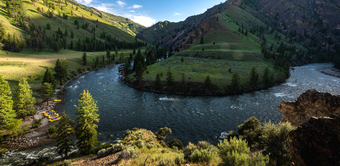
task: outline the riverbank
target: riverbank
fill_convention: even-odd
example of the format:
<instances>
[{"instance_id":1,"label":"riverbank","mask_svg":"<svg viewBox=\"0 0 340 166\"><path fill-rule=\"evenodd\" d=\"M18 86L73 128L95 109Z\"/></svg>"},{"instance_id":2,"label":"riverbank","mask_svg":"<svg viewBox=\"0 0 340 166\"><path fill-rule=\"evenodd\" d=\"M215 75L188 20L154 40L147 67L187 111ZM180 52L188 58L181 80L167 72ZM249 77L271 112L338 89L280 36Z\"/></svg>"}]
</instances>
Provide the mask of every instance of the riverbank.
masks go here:
<instances>
[{"instance_id":1,"label":"riverbank","mask_svg":"<svg viewBox=\"0 0 340 166\"><path fill-rule=\"evenodd\" d=\"M131 84L126 81L122 80L123 83L130 87L135 88L135 89L144 91L157 93L162 94L171 94L175 95L192 96L223 96L236 95L246 93L250 93L256 91L264 90L269 88L281 84L279 83L275 83L268 86L261 82L260 82L255 86L254 87L250 86L241 86L241 88L238 92L230 87L225 87L227 88L222 89L215 85L213 85L209 88L206 88L204 84L199 82L188 82L184 85L180 82L175 82L173 88L165 87L161 90L156 90L154 87L154 82L152 81L142 81L142 86L139 86L139 82L135 82ZM162 85L166 85L166 82L162 82Z\"/></svg>"},{"instance_id":2,"label":"riverbank","mask_svg":"<svg viewBox=\"0 0 340 166\"><path fill-rule=\"evenodd\" d=\"M325 74L340 78L340 70L334 67L331 67L327 68L323 68L319 70L320 72Z\"/></svg>"},{"instance_id":3,"label":"riverbank","mask_svg":"<svg viewBox=\"0 0 340 166\"><path fill-rule=\"evenodd\" d=\"M35 104L35 109L36 113L24 120L20 126L20 128L27 126L33 126L36 120L41 120L38 128L32 128L26 132L20 133L15 136L11 136L7 137L5 141L2 142L3 146L9 151L19 151L36 147L53 143L57 140L53 138L48 134L48 129L53 125L57 125L59 121L53 122L49 122L49 119L42 114L46 111L56 110L57 106L61 102L56 102L54 101L61 98L60 94L61 95L65 95L64 87L70 84L74 80L90 72L117 64L111 64L104 67L98 68L94 70L85 71L81 73L69 80L59 89L55 89L55 93L56 97L52 98L48 106L46 102L36 105Z\"/></svg>"}]
</instances>

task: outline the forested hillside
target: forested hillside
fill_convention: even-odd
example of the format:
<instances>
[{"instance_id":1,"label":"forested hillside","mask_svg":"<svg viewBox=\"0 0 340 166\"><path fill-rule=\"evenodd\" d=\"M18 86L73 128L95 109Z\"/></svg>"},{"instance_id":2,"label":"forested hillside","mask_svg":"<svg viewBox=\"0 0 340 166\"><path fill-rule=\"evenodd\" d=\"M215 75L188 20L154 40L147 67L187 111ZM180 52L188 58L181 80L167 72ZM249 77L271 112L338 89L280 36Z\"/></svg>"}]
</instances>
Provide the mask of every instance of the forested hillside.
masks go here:
<instances>
[{"instance_id":1,"label":"forested hillside","mask_svg":"<svg viewBox=\"0 0 340 166\"><path fill-rule=\"evenodd\" d=\"M36 0L27 0L23 1L19 0L4 0L0 1L1 11L0 15L1 25L1 35L0 42L3 43L3 49L9 51L21 52L24 48L33 49L37 52L50 48L57 52L61 49L69 49L81 51L101 51L109 49L134 48L144 45L144 43L138 42L133 35L145 27L126 19L99 11L93 8L87 7L70 0L44 0L40 1Z\"/></svg>"}]
</instances>

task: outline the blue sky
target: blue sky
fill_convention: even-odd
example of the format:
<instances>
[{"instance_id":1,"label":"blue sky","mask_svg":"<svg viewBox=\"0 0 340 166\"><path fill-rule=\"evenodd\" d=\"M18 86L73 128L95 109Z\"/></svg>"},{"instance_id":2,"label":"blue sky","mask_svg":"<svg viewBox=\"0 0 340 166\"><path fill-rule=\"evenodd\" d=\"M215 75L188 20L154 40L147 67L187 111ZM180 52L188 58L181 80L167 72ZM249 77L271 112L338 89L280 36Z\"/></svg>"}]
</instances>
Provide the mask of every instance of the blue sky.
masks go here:
<instances>
[{"instance_id":1,"label":"blue sky","mask_svg":"<svg viewBox=\"0 0 340 166\"><path fill-rule=\"evenodd\" d=\"M163 21L167 20L173 22L183 21L189 16L200 14L204 12L209 8L226 1L224 0L162 0L75 0L78 2L87 6L94 7L102 11L125 17L130 19L140 24L148 27L159 21Z\"/></svg>"}]
</instances>

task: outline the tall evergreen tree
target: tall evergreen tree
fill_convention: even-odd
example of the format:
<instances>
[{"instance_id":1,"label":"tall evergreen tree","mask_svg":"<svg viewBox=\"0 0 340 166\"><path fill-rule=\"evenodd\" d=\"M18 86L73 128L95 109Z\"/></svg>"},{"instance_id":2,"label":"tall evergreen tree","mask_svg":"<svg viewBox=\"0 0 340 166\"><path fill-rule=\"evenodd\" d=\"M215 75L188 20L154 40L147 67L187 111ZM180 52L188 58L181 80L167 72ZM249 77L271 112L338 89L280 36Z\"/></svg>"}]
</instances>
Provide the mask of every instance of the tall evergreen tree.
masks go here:
<instances>
[{"instance_id":1,"label":"tall evergreen tree","mask_svg":"<svg viewBox=\"0 0 340 166\"><path fill-rule=\"evenodd\" d=\"M42 83L42 84L46 83L44 82L51 83L54 90L56 87L56 82L55 77L54 77L52 72L50 68L47 68L45 72L44 77Z\"/></svg>"},{"instance_id":2,"label":"tall evergreen tree","mask_svg":"<svg viewBox=\"0 0 340 166\"><path fill-rule=\"evenodd\" d=\"M71 147L73 144L73 142L71 138L70 137L74 135L75 132L72 126L74 126L74 121L67 117L67 115L64 110L64 112L62 114L58 124L57 133L57 144L58 154L64 156L62 157L67 157L69 152L71 151Z\"/></svg>"},{"instance_id":3,"label":"tall evergreen tree","mask_svg":"<svg viewBox=\"0 0 340 166\"><path fill-rule=\"evenodd\" d=\"M97 136L97 133L96 128L98 127L95 123L99 123L99 114L97 114L98 110L96 103L89 92L84 90L84 92L79 96L79 100L77 104L76 115L77 126L76 127L76 136L78 140L77 142L78 148L82 151L86 153L89 153L94 147L97 142L96 140Z\"/></svg>"},{"instance_id":4,"label":"tall evergreen tree","mask_svg":"<svg viewBox=\"0 0 340 166\"><path fill-rule=\"evenodd\" d=\"M66 58L63 58L62 61L62 65L63 79L66 80L68 79L68 64Z\"/></svg>"},{"instance_id":5,"label":"tall evergreen tree","mask_svg":"<svg viewBox=\"0 0 340 166\"><path fill-rule=\"evenodd\" d=\"M263 77L263 81L266 86L268 86L270 83L270 72L268 67L266 67L264 71Z\"/></svg>"},{"instance_id":6,"label":"tall evergreen tree","mask_svg":"<svg viewBox=\"0 0 340 166\"><path fill-rule=\"evenodd\" d=\"M136 64L136 70L135 75L136 79L139 83L139 87L141 85L141 81L143 77L143 74L144 70L142 65L141 62L138 62L137 66Z\"/></svg>"},{"instance_id":7,"label":"tall evergreen tree","mask_svg":"<svg viewBox=\"0 0 340 166\"><path fill-rule=\"evenodd\" d=\"M0 122L3 123L8 124L12 122L16 116L15 110L13 110L13 103L12 99L11 92L8 82L4 80L2 75L0 75Z\"/></svg>"},{"instance_id":8,"label":"tall evergreen tree","mask_svg":"<svg viewBox=\"0 0 340 166\"><path fill-rule=\"evenodd\" d=\"M44 98L44 101L47 101L47 106L49 106L49 101L50 97L54 96L53 95L53 89L51 83L49 83L45 82L43 85L42 94Z\"/></svg>"},{"instance_id":9,"label":"tall evergreen tree","mask_svg":"<svg viewBox=\"0 0 340 166\"><path fill-rule=\"evenodd\" d=\"M85 65L86 67L87 63L87 57L86 52L84 52L82 58L83 65Z\"/></svg>"},{"instance_id":10,"label":"tall evergreen tree","mask_svg":"<svg viewBox=\"0 0 340 166\"><path fill-rule=\"evenodd\" d=\"M258 81L259 76L257 72L255 67L253 67L250 73L250 83L253 87L256 86L256 85Z\"/></svg>"},{"instance_id":11,"label":"tall evergreen tree","mask_svg":"<svg viewBox=\"0 0 340 166\"><path fill-rule=\"evenodd\" d=\"M33 92L32 92L31 88L28 83L26 79L27 78L23 78L19 80L19 83L15 91L15 93L13 99L14 105L13 103L13 108L16 112L17 116L21 118L25 118L28 115L33 115L35 112L34 104L36 102L34 97L32 97Z\"/></svg>"},{"instance_id":12,"label":"tall evergreen tree","mask_svg":"<svg viewBox=\"0 0 340 166\"><path fill-rule=\"evenodd\" d=\"M201 44L203 44L204 43L203 36L201 36L200 43Z\"/></svg>"},{"instance_id":13,"label":"tall evergreen tree","mask_svg":"<svg viewBox=\"0 0 340 166\"><path fill-rule=\"evenodd\" d=\"M133 71L137 72L136 71L136 68L139 61L144 69L145 66L145 62L144 57L142 54L140 49L139 49L136 56L135 56L134 60Z\"/></svg>"},{"instance_id":14,"label":"tall evergreen tree","mask_svg":"<svg viewBox=\"0 0 340 166\"><path fill-rule=\"evenodd\" d=\"M111 60L110 51L107 49L106 53L107 57L107 61L109 65L111 62L110 58Z\"/></svg>"},{"instance_id":15,"label":"tall evergreen tree","mask_svg":"<svg viewBox=\"0 0 340 166\"><path fill-rule=\"evenodd\" d=\"M174 83L174 77L171 71L170 67L169 66L167 73L166 72L167 79L166 77L167 82L167 86L169 87L173 87Z\"/></svg>"},{"instance_id":16,"label":"tall evergreen tree","mask_svg":"<svg viewBox=\"0 0 340 166\"><path fill-rule=\"evenodd\" d=\"M241 91L240 90L240 79L238 73L234 73L232 77L231 84L231 88L235 90L237 92Z\"/></svg>"},{"instance_id":17,"label":"tall evergreen tree","mask_svg":"<svg viewBox=\"0 0 340 166\"><path fill-rule=\"evenodd\" d=\"M205 80L204 82L204 86L206 89L210 89L212 86L211 80L209 75L208 75Z\"/></svg>"},{"instance_id":18,"label":"tall evergreen tree","mask_svg":"<svg viewBox=\"0 0 340 166\"><path fill-rule=\"evenodd\" d=\"M162 88L162 83L160 77L160 76L158 73L155 79L154 85L156 90L161 90Z\"/></svg>"},{"instance_id":19,"label":"tall evergreen tree","mask_svg":"<svg viewBox=\"0 0 340 166\"><path fill-rule=\"evenodd\" d=\"M61 86L62 84L62 82L64 77L63 73L64 74L62 61L59 59L58 59L56 63L55 69L56 75L55 73L55 78L59 80L60 84Z\"/></svg>"}]
</instances>

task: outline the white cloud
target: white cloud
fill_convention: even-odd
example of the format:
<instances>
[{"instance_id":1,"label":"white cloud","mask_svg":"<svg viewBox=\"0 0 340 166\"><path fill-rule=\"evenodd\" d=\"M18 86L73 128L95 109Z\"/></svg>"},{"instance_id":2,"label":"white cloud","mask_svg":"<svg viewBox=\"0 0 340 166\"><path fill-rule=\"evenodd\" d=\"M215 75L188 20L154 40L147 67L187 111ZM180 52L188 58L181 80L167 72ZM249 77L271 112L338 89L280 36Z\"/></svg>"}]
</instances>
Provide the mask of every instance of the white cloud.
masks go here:
<instances>
[{"instance_id":1,"label":"white cloud","mask_svg":"<svg viewBox=\"0 0 340 166\"><path fill-rule=\"evenodd\" d=\"M94 0L77 0L78 3L85 4L85 5L89 4Z\"/></svg>"},{"instance_id":2,"label":"white cloud","mask_svg":"<svg viewBox=\"0 0 340 166\"><path fill-rule=\"evenodd\" d=\"M145 26L148 27L152 26L155 22L156 24L156 20L152 18L147 16L140 15L138 16L132 16L131 19L132 20L135 22Z\"/></svg>"},{"instance_id":3,"label":"white cloud","mask_svg":"<svg viewBox=\"0 0 340 166\"><path fill-rule=\"evenodd\" d=\"M126 5L126 3L124 3L124 2L119 0L118 2L117 0L117 4L122 7Z\"/></svg>"},{"instance_id":4,"label":"white cloud","mask_svg":"<svg viewBox=\"0 0 340 166\"><path fill-rule=\"evenodd\" d=\"M132 6L128 8L132 9L131 8L135 9L142 8L144 6L135 4Z\"/></svg>"},{"instance_id":5,"label":"white cloud","mask_svg":"<svg viewBox=\"0 0 340 166\"><path fill-rule=\"evenodd\" d=\"M109 6L113 6L110 4L105 4L103 3L99 5L93 5L91 6L101 11L108 12L113 12L111 10L113 9L108 7Z\"/></svg>"},{"instance_id":6,"label":"white cloud","mask_svg":"<svg viewBox=\"0 0 340 166\"><path fill-rule=\"evenodd\" d=\"M182 14L180 13L174 13L174 16L178 16Z\"/></svg>"},{"instance_id":7,"label":"white cloud","mask_svg":"<svg viewBox=\"0 0 340 166\"><path fill-rule=\"evenodd\" d=\"M133 10L131 10L128 12L135 13L135 11Z\"/></svg>"}]
</instances>

